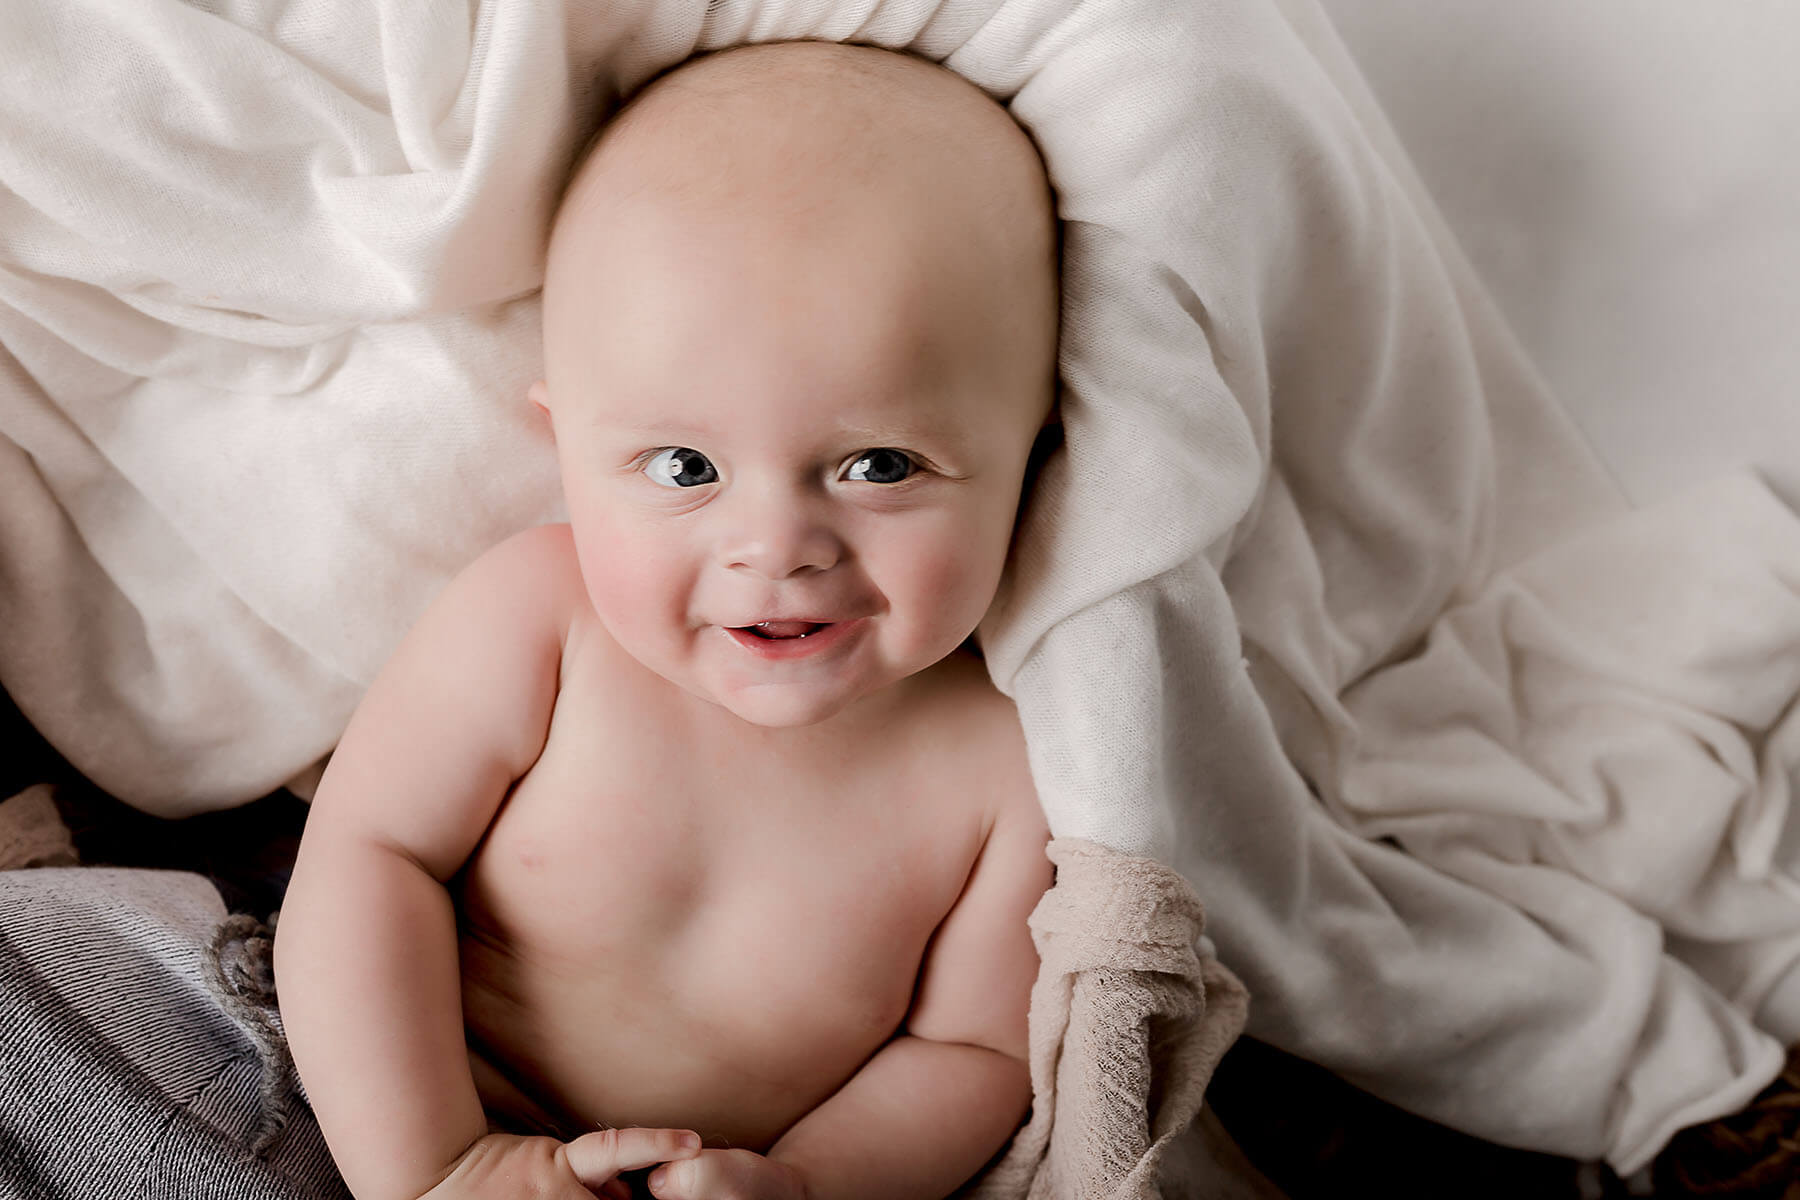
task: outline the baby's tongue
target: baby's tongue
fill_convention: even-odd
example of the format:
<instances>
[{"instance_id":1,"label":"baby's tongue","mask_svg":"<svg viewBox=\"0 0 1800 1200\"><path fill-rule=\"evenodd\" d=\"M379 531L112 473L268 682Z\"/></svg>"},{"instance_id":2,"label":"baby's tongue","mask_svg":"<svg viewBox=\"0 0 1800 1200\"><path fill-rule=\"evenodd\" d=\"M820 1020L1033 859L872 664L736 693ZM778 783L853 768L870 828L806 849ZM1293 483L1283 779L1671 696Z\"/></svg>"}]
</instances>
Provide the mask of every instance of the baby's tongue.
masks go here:
<instances>
[{"instance_id":1,"label":"baby's tongue","mask_svg":"<svg viewBox=\"0 0 1800 1200\"><path fill-rule=\"evenodd\" d=\"M773 638L791 638L798 637L813 631L816 627L815 623L802 621L769 621L755 627L757 632L766 637Z\"/></svg>"}]
</instances>

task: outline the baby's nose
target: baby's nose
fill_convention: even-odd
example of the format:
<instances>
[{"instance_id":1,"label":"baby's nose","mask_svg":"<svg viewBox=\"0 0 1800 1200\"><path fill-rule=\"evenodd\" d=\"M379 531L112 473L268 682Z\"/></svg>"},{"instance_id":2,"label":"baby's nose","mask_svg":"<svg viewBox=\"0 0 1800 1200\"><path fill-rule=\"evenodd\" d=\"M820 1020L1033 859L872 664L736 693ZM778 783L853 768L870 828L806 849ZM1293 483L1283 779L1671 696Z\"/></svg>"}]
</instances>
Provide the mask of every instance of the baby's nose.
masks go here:
<instances>
[{"instance_id":1,"label":"baby's nose","mask_svg":"<svg viewBox=\"0 0 1800 1200\"><path fill-rule=\"evenodd\" d=\"M783 579L802 574L830 569L842 559L844 547L837 533L826 523L803 509L772 511L766 509L749 517L733 529L722 545L722 562L730 569L749 572L770 579Z\"/></svg>"}]
</instances>

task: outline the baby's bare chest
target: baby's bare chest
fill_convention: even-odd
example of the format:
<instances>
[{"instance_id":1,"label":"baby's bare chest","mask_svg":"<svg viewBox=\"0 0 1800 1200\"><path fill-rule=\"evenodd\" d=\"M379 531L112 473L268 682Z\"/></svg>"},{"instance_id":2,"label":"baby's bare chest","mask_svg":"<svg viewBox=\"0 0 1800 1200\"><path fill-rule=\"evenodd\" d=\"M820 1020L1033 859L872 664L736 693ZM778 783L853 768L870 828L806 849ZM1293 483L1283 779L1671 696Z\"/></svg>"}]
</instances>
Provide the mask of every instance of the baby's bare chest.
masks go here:
<instances>
[{"instance_id":1,"label":"baby's bare chest","mask_svg":"<svg viewBox=\"0 0 1800 1200\"><path fill-rule=\"evenodd\" d=\"M860 822L811 797L786 796L768 806L739 793L736 812L720 813L714 799L647 793L640 780L548 781L542 767L518 789L469 866L463 891L467 919L479 922L518 959L559 973L643 978L647 973L707 991L728 979L752 994L779 995L783 980L803 976L908 991L926 941L953 905L979 847L979 825L960 832L897 814Z\"/></svg>"},{"instance_id":2,"label":"baby's bare chest","mask_svg":"<svg viewBox=\"0 0 1800 1200\"><path fill-rule=\"evenodd\" d=\"M507 1055L585 1115L604 1119L621 1101L635 1055L671 1101L690 1087L695 1097L728 1083L741 1090L773 1071L799 1092L828 1092L888 1037L906 1014L926 945L963 888L981 843L987 817L971 797L931 786L932 771L906 769L886 749L845 746L822 761L788 761L691 737L695 731L574 688L563 692L544 752L501 810L466 871L459 897L466 930L464 969L482 974L467 991L470 1021L488 1024ZM561 1058L612 1063L606 1087L568 1072L549 1047L586 1051Z\"/></svg>"},{"instance_id":3,"label":"baby's bare chest","mask_svg":"<svg viewBox=\"0 0 1800 1200\"><path fill-rule=\"evenodd\" d=\"M930 788L928 771L911 772L860 755L850 746L824 764L710 749L641 730L608 732L604 720L582 721L578 697L558 712L570 735L551 738L538 762L508 798L471 864L470 879L509 927L532 940L537 953L596 954L650 943L727 954L739 944L784 958L815 954L841 960L858 943L871 943L885 962L894 946L928 935L954 902L979 849L986 815L970 797Z\"/></svg>"}]
</instances>

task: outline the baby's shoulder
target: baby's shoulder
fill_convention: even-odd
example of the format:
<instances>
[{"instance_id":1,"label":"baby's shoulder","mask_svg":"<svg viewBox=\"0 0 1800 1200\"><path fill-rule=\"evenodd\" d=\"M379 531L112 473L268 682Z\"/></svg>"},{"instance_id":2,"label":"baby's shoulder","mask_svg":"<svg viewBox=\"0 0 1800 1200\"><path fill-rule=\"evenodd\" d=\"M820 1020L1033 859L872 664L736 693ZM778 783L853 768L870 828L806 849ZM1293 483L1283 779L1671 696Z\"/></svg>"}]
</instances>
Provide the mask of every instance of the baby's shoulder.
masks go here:
<instances>
[{"instance_id":1,"label":"baby's shoulder","mask_svg":"<svg viewBox=\"0 0 1800 1200\"><path fill-rule=\"evenodd\" d=\"M535 590L546 583L560 583L580 587L580 576L572 532L568 524L539 525L519 531L484 551L465 571L479 573L499 581L515 580L517 590Z\"/></svg>"},{"instance_id":2,"label":"baby's shoulder","mask_svg":"<svg viewBox=\"0 0 1800 1200\"><path fill-rule=\"evenodd\" d=\"M493 672L508 676L520 664L544 661L557 655L566 638L571 612L585 595L566 535L554 527L540 527L518 533L493 546L458 571L425 608L384 668L384 674L396 679L434 678L454 669L476 679Z\"/></svg>"},{"instance_id":3,"label":"baby's shoulder","mask_svg":"<svg viewBox=\"0 0 1800 1200\"><path fill-rule=\"evenodd\" d=\"M464 568L453 583L452 588L484 597L489 616L566 626L585 601L586 594L568 525L542 525L523 530L492 546Z\"/></svg>"},{"instance_id":4,"label":"baby's shoulder","mask_svg":"<svg viewBox=\"0 0 1800 1200\"><path fill-rule=\"evenodd\" d=\"M959 651L939 664L940 674L936 687L922 699L932 735L917 744L933 748L924 758L931 770L959 789L987 796L997 808L1009 803L1037 803L1029 770L1026 743L1015 704L993 684L983 661L971 652Z\"/></svg>"}]
</instances>

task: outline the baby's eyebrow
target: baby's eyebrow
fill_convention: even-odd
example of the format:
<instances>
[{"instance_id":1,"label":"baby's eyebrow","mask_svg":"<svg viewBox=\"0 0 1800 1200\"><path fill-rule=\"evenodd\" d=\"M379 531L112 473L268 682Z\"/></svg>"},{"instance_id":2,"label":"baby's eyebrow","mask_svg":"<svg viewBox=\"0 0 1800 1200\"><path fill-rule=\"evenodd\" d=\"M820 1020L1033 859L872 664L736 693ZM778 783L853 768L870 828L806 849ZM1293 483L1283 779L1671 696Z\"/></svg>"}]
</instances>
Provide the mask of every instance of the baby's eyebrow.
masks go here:
<instances>
[{"instance_id":1,"label":"baby's eyebrow","mask_svg":"<svg viewBox=\"0 0 1800 1200\"><path fill-rule=\"evenodd\" d=\"M844 422L833 431L846 442L859 441L866 447L941 442L954 439L960 432L959 424L940 413L912 418L901 417L876 423Z\"/></svg>"},{"instance_id":2,"label":"baby's eyebrow","mask_svg":"<svg viewBox=\"0 0 1800 1200\"><path fill-rule=\"evenodd\" d=\"M899 426L879 427L848 427L838 431L839 440L856 449L868 449L889 446L904 446L926 440L926 433L921 429Z\"/></svg>"},{"instance_id":3,"label":"baby's eyebrow","mask_svg":"<svg viewBox=\"0 0 1800 1200\"><path fill-rule=\"evenodd\" d=\"M701 440L716 438L718 432L709 426L677 420L660 420L653 424L627 425L612 425L617 432L630 437L668 443L671 439L690 438Z\"/></svg>"}]
</instances>

